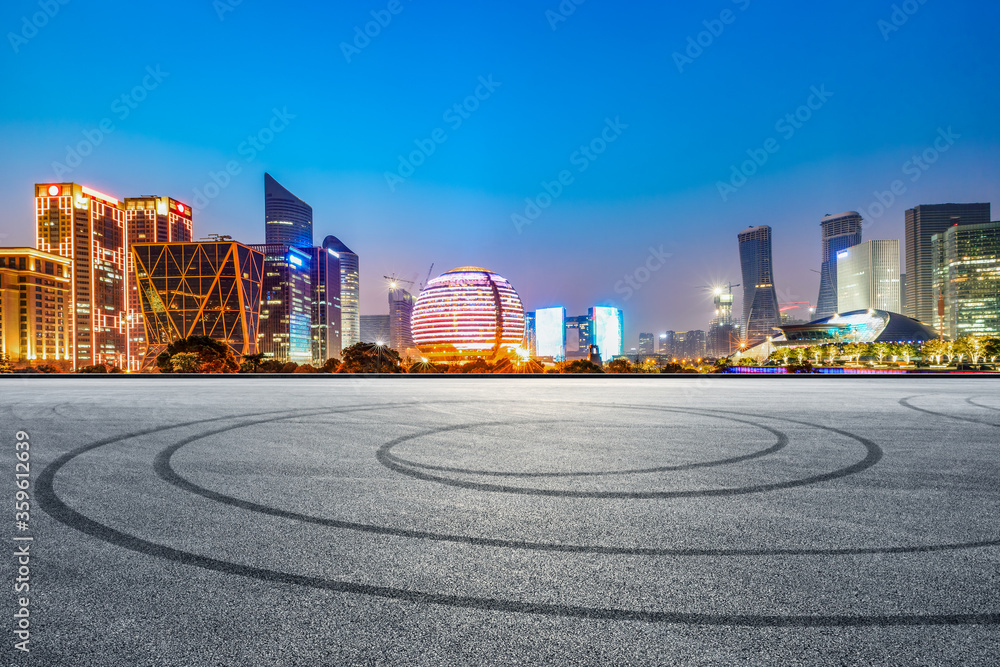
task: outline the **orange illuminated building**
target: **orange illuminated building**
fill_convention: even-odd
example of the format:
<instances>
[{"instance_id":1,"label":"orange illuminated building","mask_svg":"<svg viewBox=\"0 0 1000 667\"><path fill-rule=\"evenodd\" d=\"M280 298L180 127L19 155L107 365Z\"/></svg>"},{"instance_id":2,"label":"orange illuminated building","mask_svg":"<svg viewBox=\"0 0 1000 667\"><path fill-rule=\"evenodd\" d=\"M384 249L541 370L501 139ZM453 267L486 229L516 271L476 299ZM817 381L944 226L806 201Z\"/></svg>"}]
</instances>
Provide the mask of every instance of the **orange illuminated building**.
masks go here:
<instances>
[{"instance_id":1,"label":"orange illuminated building","mask_svg":"<svg viewBox=\"0 0 1000 667\"><path fill-rule=\"evenodd\" d=\"M0 248L0 352L15 363L22 362L28 365L48 365L61 366L70 362L71 340L67 332L71 313L71 260L31 248Z\"/></svg>"}]
</instances>

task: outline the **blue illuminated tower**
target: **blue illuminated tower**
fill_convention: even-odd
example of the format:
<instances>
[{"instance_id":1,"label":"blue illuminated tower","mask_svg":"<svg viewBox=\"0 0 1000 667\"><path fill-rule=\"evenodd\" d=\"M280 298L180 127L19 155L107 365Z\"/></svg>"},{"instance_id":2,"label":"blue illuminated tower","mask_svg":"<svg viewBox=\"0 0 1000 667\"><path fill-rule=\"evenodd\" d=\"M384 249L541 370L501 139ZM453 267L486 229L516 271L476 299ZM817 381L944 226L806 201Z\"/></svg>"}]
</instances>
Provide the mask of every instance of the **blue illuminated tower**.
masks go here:
<instances>
[{"instance_id":1,"label":"blue illuminated tower","mask_svg":"<svg viewBox=\"0 0 1000 667\"><path fill-rule=\"evenodd\" d=\"M265 173L264 179L265 193L265 239L267 244L287 245L299 248L311 248L313 244L313 213L312 208L281 185L269 174Z\"/></svg>"}]
</instances>

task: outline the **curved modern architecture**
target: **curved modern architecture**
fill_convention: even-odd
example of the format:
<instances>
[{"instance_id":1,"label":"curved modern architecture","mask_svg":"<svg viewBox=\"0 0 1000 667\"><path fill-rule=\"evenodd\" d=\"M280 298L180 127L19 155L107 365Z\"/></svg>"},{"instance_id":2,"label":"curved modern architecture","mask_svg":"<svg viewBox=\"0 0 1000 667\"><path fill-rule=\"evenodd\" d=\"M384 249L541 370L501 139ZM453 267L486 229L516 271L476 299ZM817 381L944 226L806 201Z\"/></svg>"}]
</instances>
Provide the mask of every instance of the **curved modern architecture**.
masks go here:
<instances>
[{"instance_id":1,"label":"curved modern architecture","mask_svg":"<svg viewBox=\"0 0 1000 667\"><path fill-rule=\"evenodd\" d=\"M917 343L939 338L938 332L919 321L897 313L881 310L868 309L852 311L818 319L806 324L781 326L787 345L796 345L834 343L853 343L894 342Z\"/></svg>"},{"instance_id":2,"label":"curved modern architecture","mask_svg":"<svg viewBox=\"0 0 1000 667\"><path fill-rule=\"evenodd\" d=\"M354 252L336 237L331 235L326 237L323 242L323 248L334 255L339 260L340 268L340 286L341 344L344 349L361 341L360 304L360 291L359 258Z\"/></svg>"},{"instance_id":3,"label":"curved modern architecture","mask_svg":"<svg viewBox=\"0 0 1000 667\"><path fill-rule=\"evenodd\" d=\"M772 257L771 227L764 225L748 228L738 235L742 270L744 342L747 348L757 344L776 334L775 328L780 322L779 305L774 285Z\"/></svg>"},{"instance_id":4,"label":"curved modern architecture","mask_svg":"<svg viewBox=\"0 0 1000 667\"><path fill-rule=\"evenodd\" d=\"M816 312L817 317L824 317L835 314L838 310L838 282L837 259L838 253L861 243L863 218L856 210L834 215L828 215L821 220L822 240L822 257L820 290L817 301Z\"/></svg>"},{"instance_id":5,"label":"curved modern architecture","mask_svg":"<svg viewBox=\"0 0 1000 667\"><path fill-rule=\"evenodd\" d=\"M525 331L525 313L520 298L509 282L501 276L481 267L460 267L447 272L429 282L420 293L413 311L411 328L414 342L423 356L436 361L463 361L475 359L495 360L522 344Z\"/></svg>"},{"instance_id":6,"label":"curved modern architecture","mask_svg":"<svg viewBox=\"0 0 1000 667\"><path fill-rule=\"evenodd\" d=\"M286 245L299 248L308 248L313 246L313 213L312 208L281 185L270 174L264 174L265 201L265 236L267 245Z\"/></svg>"}]
</instances>

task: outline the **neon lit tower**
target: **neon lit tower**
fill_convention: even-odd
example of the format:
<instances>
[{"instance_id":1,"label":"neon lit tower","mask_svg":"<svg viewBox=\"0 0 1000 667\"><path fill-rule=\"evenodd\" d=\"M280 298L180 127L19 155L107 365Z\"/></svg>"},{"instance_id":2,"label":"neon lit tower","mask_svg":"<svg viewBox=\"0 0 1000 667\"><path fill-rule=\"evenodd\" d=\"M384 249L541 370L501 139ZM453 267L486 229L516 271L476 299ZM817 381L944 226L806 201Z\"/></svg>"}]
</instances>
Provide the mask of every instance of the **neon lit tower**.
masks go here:
<instances>
[{"instance_id":1,"label":"neon lit tower","mask_svg":"<svg viewBox=\"0 0 1000 667\"><path fill-rule=\"evenodd\" d=\"M775 335L774 328L780 323L778 302L773 277L771 229L768 225L747 228L738 235L740 256L742 269L743 301L743 320L745 327L746 346L751 347L762 342L769 336Z\"/></svg>"},{"instance_id":2,"label":"neon lit tower","mask_svg":"<svg viewBox=\"0 0 1000 667\"><path fill-rule=\"evenodd\" d=\"M312 208L281 185L266 172L264 177L265 195L265 237L267 245L287 245L300 248L313 248L313 213Z\"/></svg>"},{"instance_id":3,"label":"neon lit tower","mask_svg":"<svg viewBox=\"0 0 1000 667\"><path fill-rule=\"evenodd\" d=\"M828 215L821 220L822 240L821 282L817 301L816 318L826 317L838 313L838 287L837 254L861 243L862 238L862 217L855 210L835 215Z\"/></svg>"}]
</instances>

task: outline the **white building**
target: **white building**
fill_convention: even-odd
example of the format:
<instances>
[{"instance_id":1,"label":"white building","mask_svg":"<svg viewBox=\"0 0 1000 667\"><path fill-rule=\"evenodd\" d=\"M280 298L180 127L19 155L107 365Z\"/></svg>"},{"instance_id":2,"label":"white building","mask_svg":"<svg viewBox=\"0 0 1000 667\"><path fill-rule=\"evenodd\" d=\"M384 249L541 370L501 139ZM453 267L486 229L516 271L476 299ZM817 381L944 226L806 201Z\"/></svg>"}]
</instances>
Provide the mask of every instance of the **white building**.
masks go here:
<instances>
[{"instance_id":1,"label":"white building","mask_svg":"<svg viewBox=\"0 0 1000 667\"><path fill-rule=\"evenodd\" d=\"M837 258L838 311L842 313L858 310L873 309L899 313L901 308L899 240L870 240L851 247L838 253Z\"/></svg>"}]
</instances>

